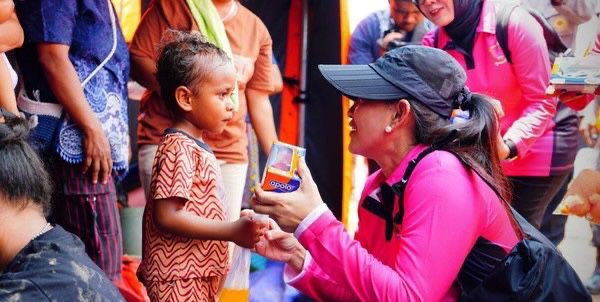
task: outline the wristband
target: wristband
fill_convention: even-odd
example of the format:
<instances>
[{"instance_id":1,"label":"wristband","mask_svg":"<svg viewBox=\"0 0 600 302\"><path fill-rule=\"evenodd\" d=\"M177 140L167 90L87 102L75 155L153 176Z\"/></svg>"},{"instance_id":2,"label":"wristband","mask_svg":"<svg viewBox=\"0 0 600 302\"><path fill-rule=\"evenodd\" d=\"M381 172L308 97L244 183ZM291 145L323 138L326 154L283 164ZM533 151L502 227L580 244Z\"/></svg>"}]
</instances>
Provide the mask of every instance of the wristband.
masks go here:
<instances>
[{"instance_id":1,"label":"wristband","mask_svg":"<svg viewBox=\"0 0 600 302\"><path fill-rule=\"evenodd\" d=\"M509 149L509 154L506 159L509 160L511 160L517 157L518 155L518 150L516 145L513 141L509 139L505 139L504 142L507 146Z\"/></svg>"}]
</instances>

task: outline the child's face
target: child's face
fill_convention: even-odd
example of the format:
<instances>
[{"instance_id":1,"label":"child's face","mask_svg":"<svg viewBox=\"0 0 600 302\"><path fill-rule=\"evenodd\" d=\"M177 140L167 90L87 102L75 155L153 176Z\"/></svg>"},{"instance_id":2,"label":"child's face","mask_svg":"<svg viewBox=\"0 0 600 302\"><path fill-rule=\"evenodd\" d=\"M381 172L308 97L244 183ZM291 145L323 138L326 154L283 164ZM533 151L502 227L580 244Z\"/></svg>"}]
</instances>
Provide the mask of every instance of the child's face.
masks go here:
<instances>
[{"instance_id":1,"label":"child's face","mask_svg":"<svg viewBox=\"0 0 600 302\"><path fill-rule=\"evenodd\" d=\"M11 16L14 10L14 2L11 0L0 0L0 23L2 23L8 20Z\"/></svg>"},{"instance_id":2,"label":"child's face","mask_svg":"<svg viewBox=\"0 0 600 302\"><path fill-rule=\"evenodd\" d=\"M190 122L198 128L213 133L221 133L224 129L227 123L233 117L233 103L231 99L231 95L234 89L236 81L236 72L234 66L229 63L227 64L218 66L200 83L200 87L193 87L192 91L196 91L199 93L192 95L192 109L189 113Z\"/></svg>"}]
</instances>

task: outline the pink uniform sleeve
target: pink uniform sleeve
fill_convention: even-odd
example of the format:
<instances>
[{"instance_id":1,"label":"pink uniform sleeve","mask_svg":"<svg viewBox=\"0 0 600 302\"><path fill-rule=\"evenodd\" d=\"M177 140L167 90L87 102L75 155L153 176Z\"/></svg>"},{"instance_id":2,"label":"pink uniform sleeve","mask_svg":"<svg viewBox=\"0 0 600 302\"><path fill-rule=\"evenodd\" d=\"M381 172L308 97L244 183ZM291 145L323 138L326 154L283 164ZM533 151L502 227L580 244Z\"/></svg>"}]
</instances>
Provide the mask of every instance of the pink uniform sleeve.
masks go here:
<instances>
[{"instance_id":1,"label":"pink uniform sleeve","mask_svg":"<svg viewBox=\"0 0 600 302\"><path fill-rule=\"evenodd\" d=\"M484 225L481 220L486 216L482 209L487 202L481 202L481 194L473 184L472 174L468 174L459 164L449 167L431 164L438 161L432 156L425 159L418 165L409 182L405 196L405 213L401 233L400 246L394 267L386 266L373 256L345 232L344 227L329 211L324 214L303 233L299 239L303 246L309 250L312 256L313 266L306 270L298 285L303 291L318 300L345 300L351 291L350 300L373 301L436 301L445 300L456 293L452 286L464 260L477 239ZM324 292L333 290L326 296Z\"/></svg>"},{"instance_id":2,"label":"pink uniform sleeve","mask_svg":"<svg viewBox=\"0 0 600 302\"><path fill-rule=\"evenodd\" d=\"M544 39L541 27L529 13L522 9L516 8L511 15L508 27L508 36L509 47L512 57L512 68L522 92L521 101L527 104L520 116L511 126L504 135L504 139L510 139L516 144L519 156L525 155L529 149L546 130L556 113L557 99L544 94L549 83L550 73L550 64L547 47Z\"/></svg>"},{"instance_id":3,"label":"pink uniform sleeve","mask_svg":"<svg viewBox=\"0 0 600 302\"><path fill-rule=\"evenodd\" d=\"M436 29L434 27L434 29L428 32L422 39L421 43L425 46L434 47L434 38Z\"/></svg>"}]
</instances>

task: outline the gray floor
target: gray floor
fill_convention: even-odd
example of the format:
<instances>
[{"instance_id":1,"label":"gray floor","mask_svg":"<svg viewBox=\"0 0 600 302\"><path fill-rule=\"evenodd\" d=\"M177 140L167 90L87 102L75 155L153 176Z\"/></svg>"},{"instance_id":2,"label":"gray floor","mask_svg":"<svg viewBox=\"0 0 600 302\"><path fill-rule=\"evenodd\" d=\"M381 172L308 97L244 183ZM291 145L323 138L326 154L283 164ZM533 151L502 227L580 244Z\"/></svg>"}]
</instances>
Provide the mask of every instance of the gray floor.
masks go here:
<instances>
[{"instance_id":1,"label":"gray floor","mask_svg":"<svg viewBox=\"0 0 600 302\"><path fill-rule=\"evenodd\" d=\"M567 222L565 238L559 247L564 256L575 269L583 282L586 282L593 272L595 265L595 261L596 253L595 249L591 244L592 233L588 222L582 218L570 216ZM595 295L593 301L600 302L600 295Z\"/></svg>"}]
</instances>

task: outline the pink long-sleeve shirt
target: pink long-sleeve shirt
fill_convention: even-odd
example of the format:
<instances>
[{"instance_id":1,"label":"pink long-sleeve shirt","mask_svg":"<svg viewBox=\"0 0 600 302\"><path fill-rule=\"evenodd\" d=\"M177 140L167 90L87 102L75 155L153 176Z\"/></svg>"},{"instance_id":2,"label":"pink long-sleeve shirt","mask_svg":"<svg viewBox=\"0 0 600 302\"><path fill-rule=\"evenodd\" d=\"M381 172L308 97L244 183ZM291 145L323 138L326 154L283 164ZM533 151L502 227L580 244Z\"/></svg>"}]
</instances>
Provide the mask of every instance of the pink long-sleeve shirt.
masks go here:
<instances>
[{"instance_id":1,"label":"pink long-sleeve shirt","mask_svg":"<svg viewBox=\"0 0 600 302\"><path fill-rule=\"evenodd\" d=\"M463 54L454 49L446 51L462 65L467 74L467 85L472 91L493 97L501 102L505 115L501 120L501 129L504 139L510 139L516 144L519 157L512 161L503 161L503 169L507 176L546 176L564 173L573 168L574 153L565 149L576 148L576 140L566 142L560 141L557 145L557 136L560 140L562 135L556 135L554 119L557 109L557 100L544 94L549 83L550 69L548 53L541 27L524 9L516 9L511 13L508 26L508 44L512 57L512 64L507 61L497 41L496 34L496 16L494 4L490 1L484 1L473 49L475 68L467 69ZM451 39L443 28L439 29L437 48L443 48ZM434 31L424 36L423 45L434 46ZM556 156L573 158L561 159ZM578 130L573 128L574 133Z\"/></svg>"},{"instance_id":2,"label":"pink long-sleeve shirt","mask_svg":"<svg viewBox=\"0 0 600 302\"><path fill-rule=\"evenodd\" d=\"M385 220L361 207L366 196L375 196L381 183L394 184L401 179L409 161L416 157L426 146L416 146L402 161L387 180L380 170L369 177L365 186L358 209L359 221L354 240L346 233L344 227L328 210L321 215L300 234L298 240L312 255L310 263L289 283L304 293L319 301L455 301L459 293L453 285L463 262L477 240L481 236L509 251L518 241L507 213L497 196L482 179L465 166L452 153L437 151L425 157L416 167L407 185L404 200L405 212L402 225L397 227L390 242L385 241ZM394 214L398 211L396 199Z\"/></svg>"}]
</instances>

